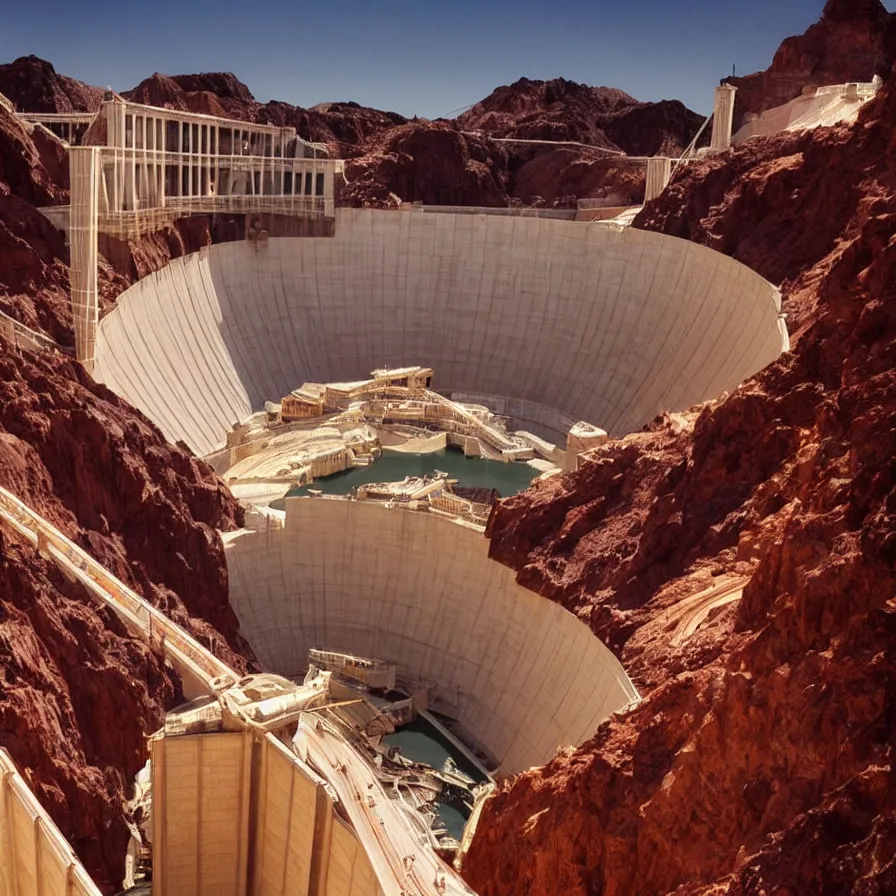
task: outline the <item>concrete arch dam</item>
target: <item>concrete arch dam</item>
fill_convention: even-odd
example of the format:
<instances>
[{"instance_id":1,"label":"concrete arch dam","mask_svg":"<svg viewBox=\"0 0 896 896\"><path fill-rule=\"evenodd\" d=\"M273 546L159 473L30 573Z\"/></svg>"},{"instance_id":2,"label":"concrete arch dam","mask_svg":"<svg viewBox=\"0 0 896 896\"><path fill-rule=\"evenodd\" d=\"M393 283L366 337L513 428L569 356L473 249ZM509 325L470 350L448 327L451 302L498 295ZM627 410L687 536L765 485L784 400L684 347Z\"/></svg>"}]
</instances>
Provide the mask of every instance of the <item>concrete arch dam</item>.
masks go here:
<instances>
[{"instance_id":1,"label":"concrete arch dam","mask_svg":"<svg viewBox=\"0 0 896 896\"><path fill-rule=\"evenodd\" d=\"M789 347L777 289L743 265L708 248L655 233L540 218L339 209L334 238L271 238L265 247L246 242L216 245L174 262L131 287L99 326L95 375L154 420L171 440L182 439L200 455L222 446L230 426L305 382L344 381L367 376L373 368L420 363L434 368L437 388L486 403L514 420L514 426L559 441L573 423L583 419L619 436L637 429L663 410L679 410L727 391L771 362Z\"/></svg>"},{"instance_id":2,"label":"concrete arch dam","mask_svg":"<svg viewBox=\"0 0 896 896\"><path fill-rule=\"evenodd\" d=\"M286 528L224 534L230 582L230 601L263 668L288 676L303 671L310 647L323 647L395 662L400 675L436 684L436 709L457 720L467 735L491 754L505 775L551 760L559 746L583 743L605 718L637 701L639 695L618 660L584 623L558 605L518 585L511 570L487 557L487 541L479 530L428 514L388 508L373 502L288 498Z\"/></svg>"}]
</instances>

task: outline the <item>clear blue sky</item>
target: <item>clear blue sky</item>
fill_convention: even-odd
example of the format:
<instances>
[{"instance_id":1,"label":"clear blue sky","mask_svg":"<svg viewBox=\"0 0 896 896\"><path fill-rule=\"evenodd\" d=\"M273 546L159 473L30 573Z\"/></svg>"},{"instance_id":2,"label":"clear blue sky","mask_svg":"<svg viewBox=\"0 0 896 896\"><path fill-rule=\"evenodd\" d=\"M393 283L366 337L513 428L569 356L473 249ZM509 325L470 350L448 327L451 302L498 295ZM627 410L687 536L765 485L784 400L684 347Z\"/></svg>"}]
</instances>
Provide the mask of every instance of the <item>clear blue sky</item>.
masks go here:
<instances>
[{"instance_id":1,"label":"clear blue sky","mask_svg":"<svg viewBox=\"0 0 896 896\"><path fill-rule=\"evenodd\" d=\"M260 100L278 99L305 106L326 101L347 100L412 116L437 117L480 100L496 87L524 76L540 80L561 76L584 83L619 87L641 100L680 99L696 111L708 112L714 85L736 65L740 75L767 67L782 38L802 31L819 18L825 0L516 0L345 0L338 2L196 0L111 3L106 0L52 0L11 2L0 23L0 62L33 53L51 61L59 72L102 87L126 90L156 71L171 74L226 70L234 72ZM888 9L896 9L896 0L887 0Z\"/></svg>"}]
</instances>

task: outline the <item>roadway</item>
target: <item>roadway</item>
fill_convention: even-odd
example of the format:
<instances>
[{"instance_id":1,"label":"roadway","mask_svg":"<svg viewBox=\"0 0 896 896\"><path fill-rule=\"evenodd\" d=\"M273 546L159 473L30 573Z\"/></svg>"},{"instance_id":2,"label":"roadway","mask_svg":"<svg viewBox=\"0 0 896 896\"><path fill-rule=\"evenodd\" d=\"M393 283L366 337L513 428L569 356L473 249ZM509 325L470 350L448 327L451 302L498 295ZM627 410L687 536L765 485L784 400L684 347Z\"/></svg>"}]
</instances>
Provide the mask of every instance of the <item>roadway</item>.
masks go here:
<instances>
[{"instance_id":1,"label":"roadway","mask_svg":"<svg viewBox=\"0 0 896 896\"><path fill-rule=\"evenodd\" d=\"M309 713L302 716L293 742L298 755L316 767L334 789L351 820L385 896L437 896L476 896L453 869L443 862L420 834L416 834L400 802L389 797L369 765L347 742L334 726L319 714Z\"/></svg>"}]
</instances>

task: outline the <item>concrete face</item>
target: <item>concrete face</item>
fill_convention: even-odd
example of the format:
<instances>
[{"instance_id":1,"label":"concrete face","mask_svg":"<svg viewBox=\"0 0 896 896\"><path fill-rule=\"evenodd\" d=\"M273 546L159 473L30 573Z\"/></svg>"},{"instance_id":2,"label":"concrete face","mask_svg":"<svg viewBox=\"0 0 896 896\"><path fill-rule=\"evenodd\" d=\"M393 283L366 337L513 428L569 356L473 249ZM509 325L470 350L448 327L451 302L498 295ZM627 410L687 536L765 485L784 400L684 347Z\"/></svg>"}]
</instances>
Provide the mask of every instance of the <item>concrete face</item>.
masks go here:
<instances>
[{"instance_id":1,"label":"concrete face","mask_svg":"<svg viewBox=\"0 0 896 896\"><path fill-rule=\"evenodd\" d=\"M801 96L787 103L770 109L747 120L732 138L732 142L736 145L756 136L764 136L781 132L793 132L812 129L816 127L855 122L864 103L873 97L876 91L872 83L835 85L818 88L815 92Z\"/></svg>"},{"instance_id":2,"label":"concrete face","mask_svg":"<svg viewBox=\"0 0 896 896\"><path fill-rule=\"evenodd\" d=\"M100 896L99 891L87 875L68 843L29 789L5 750L0 749L0 896Z\"/></svg>"},{"instance_id":3,"label":"concrete face","mask_svg":"<svg viewBox=\"0 0 896 896\"><path fill-rule=\"evenodd\" d=\"M711 141L711 149L720 151L728 149L731 145L736 88L729 84L723 84L716 88L714 110L713 125Z\"/></svg>"},{"instance_id":4,"label":"concrete face","mask_svg":"<svg viewBox=\"0 0 896 896\"><path fill-rule=\"evenodd\" d=\"M435 369L435 388L495 397L503 406L521 409L515 427L559 441L565 437L564 425L587 419L616 437L636 429L664 410L679 410L731 388L775 359L787 345L777 290L746 267L712 250L662 235L535 218L340 209L334 238L271 239L263 252L245 242L217 245L172 263L127 290L99 326L96 376L153 418L170 439L182 439L201 455L223 444L232 424L307 381L328 382L362 378L381 365L424 364Z\"/></svg>"},{"instance_id":5,"label":"concrete face","mask_svg":"<svg viewBox=\"0 0 896 896\"><path fill-rule=\"evenodd\" d=\"M249 828L249 794L252 735L246 732L233 732L166 738L154 741L152 749L153 786L153 891L170 896L242 896L246 893Z\"/></svg>"},{"instance_id":6,"label":"concrete face","mask_svg":"<svg viewBox=\"0 0 896 896\"><path fill-rule=\"evenodd\" d=\"M71 297L77 357L89 371L93 369L98 312L97 261L97 246L99 167L99 149L95 147L71 147L69 152L71 191L70 251L71 259Z\"/></svg>"},{"instance_id":7,"label":"concrete face","mask_svg":"<svg viewBox=\"0 0 896 896\"><path fill-rule=\"evenodd\" d=\"M656 157L647 159L647 167L645 197L645 202L652 200L661 194L668 184L671 178L672 168L672 158Z\"/></svg>"},{"instance_id":8,"label":"concrete face","mask_svg":"<svg viewBox=\"0 0 896 896\"><path fill-rule=\"evenodd\" d=\"M500 761L501 772L512 773L549 760L560 745L578 744L591 735L600 722L638 697L619 662L585 625L558 605L518 586L511 570L487 558L487 542L481 532L422 513L394 510L370 503L320 499L287 499L286 529L225 536L230 583L230 601L263 668L286 675L299 674L306 666L309 647L345 651L397 664L399 676L422 678L437 684L443 711L453 716Z\"/></svg>"}]
</instances>

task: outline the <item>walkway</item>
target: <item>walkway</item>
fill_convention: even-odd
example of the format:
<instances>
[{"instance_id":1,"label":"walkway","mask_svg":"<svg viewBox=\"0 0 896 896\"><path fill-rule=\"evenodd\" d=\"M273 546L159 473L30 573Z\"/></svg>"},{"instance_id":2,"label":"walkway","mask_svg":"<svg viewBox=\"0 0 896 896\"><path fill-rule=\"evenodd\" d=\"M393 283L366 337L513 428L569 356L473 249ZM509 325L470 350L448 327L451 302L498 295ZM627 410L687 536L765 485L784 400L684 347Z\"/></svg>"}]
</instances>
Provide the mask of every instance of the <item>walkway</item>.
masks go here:
<instances>
[{"instance_id":1,"label":"walkway","mask_svg":"<svg viewBox=\"0 0 896 896\"><path fill-rule=\"evenodd\" d=\"M314 765L332 786L346 810L369 859L385 896L411 896L455 894L474 896L473 892L452 869L439 859L431 848L421 846L421 835L415 833L401 804L389 797L367 763L345 740L332 724L318 715L306 714L301 719L293 743L299 756Z\"/></svg>"},{"instance_id":2,"label":"walkway","mask_svg":"<svg viewBox=\"0 0 896 896\"><path fill-rule=\"evenodd\" d=\"M138 595L52 525L5 489L0 488L0 520L30 541L70 579L81 582L95 598L112 609L132 632L162 649L167 659L184 680L185 693L188 697L219 693L239 680L238 675L166 616ZM198 693L187 693L191 684Z\"/></svg>"}]
</instances>

